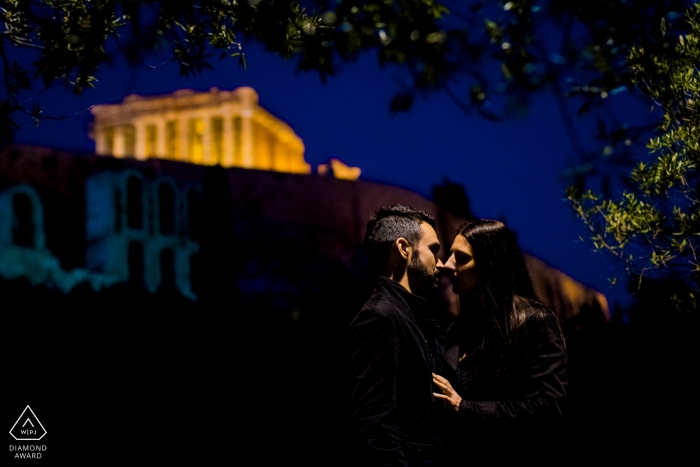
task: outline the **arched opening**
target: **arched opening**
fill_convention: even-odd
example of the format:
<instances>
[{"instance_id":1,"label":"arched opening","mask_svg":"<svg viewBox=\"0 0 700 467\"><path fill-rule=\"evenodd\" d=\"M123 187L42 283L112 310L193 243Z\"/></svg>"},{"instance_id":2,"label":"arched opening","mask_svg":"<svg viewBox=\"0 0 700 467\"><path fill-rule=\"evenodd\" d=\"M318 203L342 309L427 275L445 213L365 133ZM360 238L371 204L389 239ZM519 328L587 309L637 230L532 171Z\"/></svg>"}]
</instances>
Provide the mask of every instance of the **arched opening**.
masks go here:
<instances>
[{"instance_id":1,"label":"arched opening","mask_svg":"<svg viewBox=\"0 0 700 467\"><path fill-rule=\"evenodd\" d=\"M171 185L167 183L161 183L158 190L159 206L159 221L160 233L163 235L173 235L175 230L175 192Z\"/></svg>"},{"instance_id":2,"label":"arched opening","mask_svg":"<svg viewBox=\"0 0 700 467\"><path fill-rule=\"evenodd\" d=\"M172 249L167 248L161 251L160 256L161 287L171 289L175 287L175 257Z\"/></svg>"},{"instance_id":3,"label":"arched opening","mask_svg":"<svg viewBox=\"0 0 700 467\"><path fill-rule=\"evenodd\" d=\"M133 241L129 244L128 251L129 284L141 288L144 286L144 255L143 246L138 241Z\"/></svg>"},{"instance_id":4,"label":"arched opening","mask_svg":"<svg viewBox=\"0 0 700 467\"><path fill-rule=\"evenodd\" d=\"M201 195L195 190L190 190L187 197L188 215L188 235L190 240L195 241L199 241L201 237L201 231L200 227L201 221Z\"/></svg>"},{"instance_id":5,"label":"arched opening","mask_svg":"<svg viewBox=\"0 0 700 467\"><path fill-rule=\"evenodd\" d=\"M190 286L193 293L198 296L201 294L202 279L201 276L201 261L199 253L192 253L189 260L190 274Z\"/></svg>"},{"instance_id":6,"label":"arched opening","mask_svg":"<svg viewBox=\"0 0 700 467\"><path fill-rule=\"evenodd\" d=\"M127 182L127 226L134 229L141 229L143 226L143 204L142 183L136 176L130 176Z\"/></svg>"},{"instance_id":7,"label":"arched opening","mask_svg":"<svg viewBox=\"0 0 700 467\"><path fill-rule=\"evenodd\" d=\"M122 222L123 222L122 218L123 212L122 191L118 190L115 190L113 195L114 203L114 215L115 213L114 222L114 228L116 233L121 232L122 228Z\"/></svg>"},{"instance_id":8,"label":"arched opening","mask_svg":"<svg viewBox=\"0 0 700 467\"><path fill-rule=\"evenodd\" d=\"M27 247L35 247L34 207L32 202L28 195L24 193L15 194L12 200L14 215L12 229L12 240L15 245Z\"/></svg>"}]
</instances>

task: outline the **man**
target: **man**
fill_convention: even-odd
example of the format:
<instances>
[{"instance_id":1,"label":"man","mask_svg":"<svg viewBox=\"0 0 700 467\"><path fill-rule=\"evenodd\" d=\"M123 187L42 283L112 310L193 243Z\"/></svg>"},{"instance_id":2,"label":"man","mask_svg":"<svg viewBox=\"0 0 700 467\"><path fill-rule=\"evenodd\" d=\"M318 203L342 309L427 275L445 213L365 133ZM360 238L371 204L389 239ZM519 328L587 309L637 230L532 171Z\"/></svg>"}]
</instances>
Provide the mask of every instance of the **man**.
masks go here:
<instances>
[{"instance_id":1,"label":"man","mask_svg":"<svg viewBox=\"0 0 700 467\"><path fill-rule=\"evenodd\" d=\"M440 427L445 415L445 404L433 397L432 372L439 372L444 360L444 333L436 322L438 283L438 268L443 266L437 255L440 247L435 230L435 221L429 214L399 205L379 209L367 224L364 245L370 264L378 275L373 294L354 318L349 327L350 359L352 378L352 422L357 444L358 466L444 466Z\"/></svg>"}]
</instances>

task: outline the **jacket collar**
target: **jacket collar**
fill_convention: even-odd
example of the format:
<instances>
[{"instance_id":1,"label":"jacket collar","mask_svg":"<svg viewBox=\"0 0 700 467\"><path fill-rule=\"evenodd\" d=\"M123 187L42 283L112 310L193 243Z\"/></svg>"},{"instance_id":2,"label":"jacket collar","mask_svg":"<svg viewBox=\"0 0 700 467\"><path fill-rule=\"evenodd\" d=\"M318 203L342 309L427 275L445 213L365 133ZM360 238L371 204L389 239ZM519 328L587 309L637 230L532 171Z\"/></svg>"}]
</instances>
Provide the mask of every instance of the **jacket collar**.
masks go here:
<instances>
[{"instance_id":1,"label":"jacket collar","mask_svg":"<svg viewBox=\"0 0 700 467\"><path fill-rule=\"evenodd\" d=\"M390 294L395 298L405 303L412 312L420 319L426 319L433 318L433 314L431 312L431 304L425 299L410 292L397 282L385 276L380 275L377 278L375 286L384 290Z\"/></svg>"},{"instance_id":2,"label":"jacket collar","mask_svg":"<svg viewBox=\"0 0 700 467\"><path fill-rule=\"evenodd\" d=\"M384 291L389 294L395 299L404 303L414 316L418 322L422 333L433 353L434 357L435 371L439 372L442 367L445 357L444 348L445 350L446 333L444 329L438 325L436 319L437 305L423 298L411 293L397 282L385 276L379 275L375 283L375 287Z\"/></svg>"}]
</instances>

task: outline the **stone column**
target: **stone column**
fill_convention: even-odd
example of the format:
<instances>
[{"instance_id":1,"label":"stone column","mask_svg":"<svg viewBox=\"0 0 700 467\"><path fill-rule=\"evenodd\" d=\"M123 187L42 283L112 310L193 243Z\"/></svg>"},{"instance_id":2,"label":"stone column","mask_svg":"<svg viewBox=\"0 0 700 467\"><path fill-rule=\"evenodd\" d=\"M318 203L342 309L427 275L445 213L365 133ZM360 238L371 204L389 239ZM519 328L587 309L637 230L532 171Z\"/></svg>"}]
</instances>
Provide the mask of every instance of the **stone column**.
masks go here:
<instances>
[{"instance_id":1,"label":"stone column","mask_svg":"<svg viewBox=\"0 0 700 467\"><path fill-rule=\"evenodd\" d=\"M134 136L135 140L134 157L139 160L144 160L147 158L146 155L147 135L145 122L141 118L133 121L134 129Z\"/></svg>"},{"instance_id":2,"label":"stone column","mask_svg":"<svg viewBox=\"0 0 700 467\"><path fill-rule=\"evenodd\" d=\"M222 152L223 152L221 164L225 168L233 166L233 153L234 149L233 140L233 115L230 104L222 107L223 128L222 147Z\"/></svg>"},{"instance_id":3,"label":"stone column","mask_svg":"<svg viewBox=\"0 0 700 467\"><path fill-rule=\"evenodd\" d=\"M255 166L253 142L252 118L258 105L259 99L258 95L253 88L247 87L240 87L235 90L234 94L240 102L241 107L242 127L242 167L251 168Z\"/></svg>"},{"instance_id":4,"label":"stone column","mask_svg":"<svg viewBox=\"0 0 700 467\"><path fill-rule=\"evenodd\" d=\"M191 116L188 114L178 113L176 117L179 126L180 132L180 153L176 158L176 160L183 161L190 161L189 148L189 120Z\"/></svg>"},{"instance_id":5,"label":"stone column","mask_svg":"<svg viewBox=\"0 0 700 467\"><path fill-rule=\"evenodd\" d=\"M95 149L95 153L99 155L103 155L107 153L106 144L106 132L104 128L100 127L95 127L94 131Z\"/></svg>"},{"instance_id":6,"label":"stone column","mask_svg":"<svg viewBox=\"0 0 700 467\"><path fill-rule=\"evenodd\" d=\"M163 118L158 120L156 124L157 132L157 140L156 144L157 152L157 156L160 158L167 158L167 122L169 118Z\"/></svg>"},{"instance_id":7,"label":"stone column","mask_svg":"<svg viewBox=\"0 0 700 467\"><path fill-rule=\"evenodd\" d=\"M204 127L204 131L202 137L202 163L206 165L214 165L215 163L212 144L213 139L211 134L212 130L211 122L212 113L208 108L200 113L199 111L197 118L199 118L203 121Z\"/></svg>"},{"instance_id":8,"label":"stone column","mask_svg":"<svg viewBox=\"0 0 700 467\"><path fill-rule=\"evenodd\" d=\"M246 168L253 168L255 162L254 158L253 137L253 133L252 110L248 109L244 109L242 113L242 130L241 135L242 157L242 166Z\"/></svg>"},{"instance_id":9,"label":"stone column","mask_svg":"<svg viewBox=\"0 0 700 467\"><path fill-rule=\"evenodd\" d=\"M117 158L123 158L125 155L125 144L123 130L123 125L115 125L114 130L114 141L113 156Z\"/></svg>"}]
</instances>

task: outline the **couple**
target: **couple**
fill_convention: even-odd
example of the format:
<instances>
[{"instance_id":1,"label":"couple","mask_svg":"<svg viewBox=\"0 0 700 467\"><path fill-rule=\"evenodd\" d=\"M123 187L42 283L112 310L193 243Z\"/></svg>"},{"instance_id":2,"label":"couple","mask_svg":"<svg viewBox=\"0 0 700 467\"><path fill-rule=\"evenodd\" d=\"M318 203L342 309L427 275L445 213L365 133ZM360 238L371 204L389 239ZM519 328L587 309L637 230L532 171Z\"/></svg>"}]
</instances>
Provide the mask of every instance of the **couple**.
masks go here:
<instances>
[{"instance_id":1,"label":"couple","mask_svg":"<svg viewBox=\"0 0 700 467\"><path fill-rule=\"evenodd\" d=\"M371 265L378 275L373 293L349 326L351 382L351 413L358 466L410 466L434 467L481 464L477 460L536 459L554 444L567 384L567 361L564 339L556 316L537 299L514 234L501 222L490 220L470 221L460 226L444 265L437 255L440 249L434 220L429 214L399 205L379 209L368 223L363 245ZM453 292L460 297L460 313L444 332L439 324L439 273L451 278Z\"/></svg>"}]
</instances>

